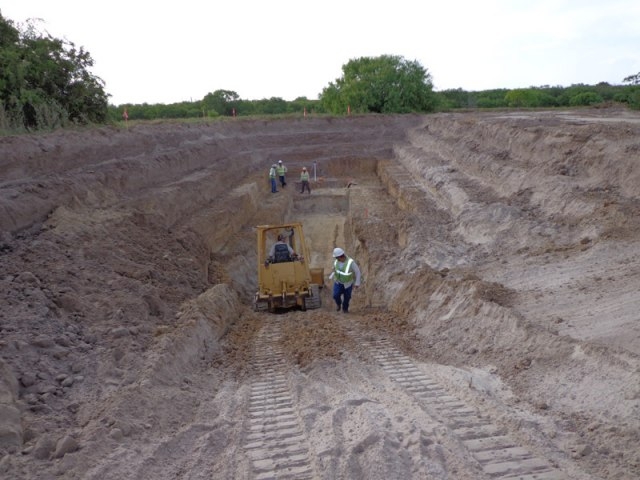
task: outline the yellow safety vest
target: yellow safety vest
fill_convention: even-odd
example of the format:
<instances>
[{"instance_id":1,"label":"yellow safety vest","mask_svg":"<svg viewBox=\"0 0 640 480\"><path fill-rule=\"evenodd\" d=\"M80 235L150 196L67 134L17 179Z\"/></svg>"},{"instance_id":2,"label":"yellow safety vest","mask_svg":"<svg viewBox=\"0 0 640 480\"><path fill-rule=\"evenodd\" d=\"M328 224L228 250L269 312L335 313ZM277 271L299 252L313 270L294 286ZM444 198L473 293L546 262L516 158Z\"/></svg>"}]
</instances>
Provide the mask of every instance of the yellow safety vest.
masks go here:
<instances>
[{"instance_id":1,"label":"yellow safety vest","mask_svg":"<svg viewBox=\"0 0 640 480\"><path fill-rule=\"evenodd\" d=\"M346 261L342 271L338 269L338 262L337 258L334 262L335 277L337 281L344 284L353 281L354 272L350 271L353 260L350 258Z\"/></svg>"}]
</instances>

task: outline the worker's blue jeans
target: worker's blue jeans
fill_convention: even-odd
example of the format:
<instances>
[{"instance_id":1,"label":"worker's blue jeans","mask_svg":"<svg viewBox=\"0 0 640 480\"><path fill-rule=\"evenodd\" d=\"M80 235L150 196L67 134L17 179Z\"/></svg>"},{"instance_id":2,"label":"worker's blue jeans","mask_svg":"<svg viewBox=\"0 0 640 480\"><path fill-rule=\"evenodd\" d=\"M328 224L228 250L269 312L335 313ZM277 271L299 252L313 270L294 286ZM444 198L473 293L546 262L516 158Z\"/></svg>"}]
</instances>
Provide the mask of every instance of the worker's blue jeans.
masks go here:
<instances>
[{"instance_id":1,"label":"worker's blue jeans","mask_svg":"<svg viewBox=\"0 0 640 480\"><path fill-rule=\"evenodd\" d=\"M348 311L353 288L353 284L346 288L344 284L338 282L334 282L333 291L333 298L339 308L340 306L344 312Z\"/></svg>"},{"instance_id":2,"label":"worker's blue jeans","mask_svg":"<svg viewBox=\"0 0 640 480\"><path fill-rule=\"evenodd\" d=\"M273 193L277 192L277 187L276 178L271 178L271 192Z\"/></svg>"}]
</instances>

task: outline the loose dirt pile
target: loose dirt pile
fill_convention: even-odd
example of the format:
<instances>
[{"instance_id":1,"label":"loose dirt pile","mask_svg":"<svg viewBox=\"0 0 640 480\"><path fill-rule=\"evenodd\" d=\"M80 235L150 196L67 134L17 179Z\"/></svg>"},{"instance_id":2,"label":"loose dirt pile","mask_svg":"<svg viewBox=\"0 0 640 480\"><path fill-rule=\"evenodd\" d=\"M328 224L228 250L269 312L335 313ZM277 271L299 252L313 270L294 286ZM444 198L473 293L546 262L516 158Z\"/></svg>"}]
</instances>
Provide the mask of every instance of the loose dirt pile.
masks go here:
<instances>
[{"instance_id":1,"label":"loose dirt pile","mask_svg":"<svg viewBox=\"0 0 640 480\"><path fill-rule=\"evenodd\" d=\"M640 477L640 115L622 109L256 120L192 124L160 124L0 138L0 475L4 478L151 479L188 478L457 479L506 478L632 479ZM358 263L365 278L348 315L336 313L327 279L321 310L265 314L250 310L256 283L255 225L301 221L312 253L311 264L330 272L332 247L341 245ZM268 167L281 158L288 169L289 184L276 195L269 192ZM298 176L303 165L312 173L311 194L299 194Z\"/></svg>"}]
</instances>

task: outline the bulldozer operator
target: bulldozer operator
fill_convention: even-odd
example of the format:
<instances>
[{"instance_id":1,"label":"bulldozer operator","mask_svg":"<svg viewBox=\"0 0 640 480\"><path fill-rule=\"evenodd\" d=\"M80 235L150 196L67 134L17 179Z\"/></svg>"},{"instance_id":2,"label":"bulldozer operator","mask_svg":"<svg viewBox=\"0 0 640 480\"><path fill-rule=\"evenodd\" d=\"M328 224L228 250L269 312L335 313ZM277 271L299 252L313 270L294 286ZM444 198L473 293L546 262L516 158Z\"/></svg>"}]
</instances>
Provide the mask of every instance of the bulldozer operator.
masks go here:
<instances>
[{"instance_id":1,"label":"bulldozer operator","mask_svg":"<svg viewBox=\"0 0 640 480\"><path fill-rule=\"evenodd\" d=\"M273 244L270 250L268 261L270 263L275 263L288 262L293 261L296 255L294 250L286 240L288 236L282 233L277 235L277 242Z\"/></svg>"}]
</instances>

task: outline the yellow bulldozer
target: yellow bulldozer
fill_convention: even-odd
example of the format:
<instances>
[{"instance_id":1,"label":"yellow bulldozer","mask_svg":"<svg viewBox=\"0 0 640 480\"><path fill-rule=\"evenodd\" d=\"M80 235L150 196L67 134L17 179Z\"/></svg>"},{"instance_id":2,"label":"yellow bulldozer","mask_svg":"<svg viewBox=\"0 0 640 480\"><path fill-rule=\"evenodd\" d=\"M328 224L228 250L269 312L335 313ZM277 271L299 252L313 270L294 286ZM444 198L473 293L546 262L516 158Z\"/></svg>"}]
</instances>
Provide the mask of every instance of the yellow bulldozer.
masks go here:
<instances>
[{"instance_id":1,"label":"yellow bulldozer","mask_svg":"<svg viewBox=\"0 0 640 480\"><path fill-rule=\"evenodd\" d=\"M287 223L276 225L262 225L257 227L257 250L258 290L255 295L254 302L254 311L274 311L298 308L304 310L321 308L321 289L324 285L324 268L311 268L309 264L310 258L301 223Z\"/></svg>"}]
</instances>

